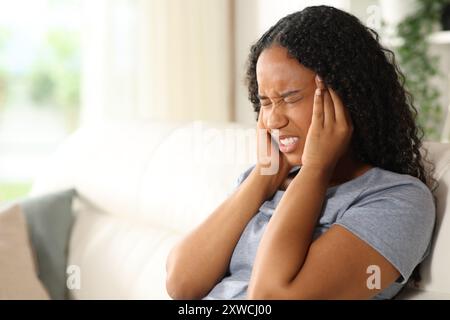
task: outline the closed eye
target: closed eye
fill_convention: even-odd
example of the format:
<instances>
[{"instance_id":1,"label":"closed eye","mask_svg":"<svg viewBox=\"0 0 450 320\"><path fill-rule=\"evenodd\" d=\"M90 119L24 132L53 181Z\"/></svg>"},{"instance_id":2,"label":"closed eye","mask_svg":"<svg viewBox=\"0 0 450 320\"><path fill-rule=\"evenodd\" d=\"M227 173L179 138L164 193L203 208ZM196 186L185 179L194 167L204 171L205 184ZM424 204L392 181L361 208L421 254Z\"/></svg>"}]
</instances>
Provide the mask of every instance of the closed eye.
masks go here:
<instances>
[{"instance_id":1,"label":"closed eye","mask_svg":"<svg viewBox=\"0 0 450 320\"><path fill-rule=\"evenodd\" d=\"M271 105L272 104L270 100L271 99L261 99L260 101L260 105L266 107Z\"/></svg>"},{"instance_id":2,"label":"closed eye","mask_svg":"<svg viewBox=\"0 0 450 320\"><path fill-rule=\"evenodd\" d=\"M298 102L302 100L304 98L302 97L293 97L291 98L283 100L285 101L285 103L289 104L293 104Z\"/></svg>"},{"instance_id":3,"label":"closed eye","mask_svg":"<svg viewBox=\"0 0 450 320\"><path fill-rule=\"evenodd\" d=\"M281 94L281 96L277 99L278 101L274 103L276 104L280 104L278 103L282 102L286 104L294 104L298 102L304 97L299 94L304 90L292 90L294 91L289 91L285 93ZM258 95L258 99L259 97L261 107L267 107L273 104L270 98L266 96L259 94Z\"/></svg>"},{"instance_id":4,"label":"closed eye","mask_svg":"<svg viewBox=\"0 0 450 320\"><path fill-rule=\"evenodd\" d=\"M290 97L279 101L278 103L282 101L283 102L286 104L290 104L291 105L296 103L302 100L304 98L302 97ZM269 100L271 99L261 99L260 102L261 107L270 107L272 104L273 103Z\"/></svg>"}]
</instances>

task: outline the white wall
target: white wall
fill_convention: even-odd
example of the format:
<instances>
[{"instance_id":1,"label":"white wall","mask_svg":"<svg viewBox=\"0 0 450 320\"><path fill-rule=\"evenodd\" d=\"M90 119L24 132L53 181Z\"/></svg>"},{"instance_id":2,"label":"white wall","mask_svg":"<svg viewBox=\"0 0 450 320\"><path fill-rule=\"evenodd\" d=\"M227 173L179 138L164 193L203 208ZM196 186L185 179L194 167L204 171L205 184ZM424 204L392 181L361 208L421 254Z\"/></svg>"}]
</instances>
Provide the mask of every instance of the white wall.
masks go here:
<instances>
[{"instance_id":1,"label":"white wall","mask_svg":"<svg viewBox=\"0 0 450 320\"><path fill-rule=\"evenodd\" d=\"M245 78L245 68L249 51L251 46L257 39L259 33L258 26L258 6L259 8L258 0L234 0L235 19L235 23L234 27L235 31L235 82L234 93L235 91L234 108L235 108L234 117L236 121L247 124L251 124L255 123L255 116L251 104L247 98L247 89L244 82Z\"/></svg>"}]
</instances>

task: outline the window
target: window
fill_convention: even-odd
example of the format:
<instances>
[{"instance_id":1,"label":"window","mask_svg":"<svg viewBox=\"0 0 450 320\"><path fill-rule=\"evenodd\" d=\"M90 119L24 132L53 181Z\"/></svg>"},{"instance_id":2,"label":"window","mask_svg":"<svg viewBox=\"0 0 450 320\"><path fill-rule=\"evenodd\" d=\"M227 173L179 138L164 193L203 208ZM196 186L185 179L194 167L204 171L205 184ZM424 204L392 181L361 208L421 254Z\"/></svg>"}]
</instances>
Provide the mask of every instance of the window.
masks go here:
<instances>
[{"instance_id":1,"label":"window","mask_svg":"<svg viewBox=\"0 0 450 320\"><path fill-rule=\"evenodd\" d=\"M0 0L1 9L0 14L0 202L24 196L28 193L37 170L46 157L53 152L59 143L77 128L80 105L80 62L81 0L18 0L12 1Z\"/></svg>"}]
</instances>

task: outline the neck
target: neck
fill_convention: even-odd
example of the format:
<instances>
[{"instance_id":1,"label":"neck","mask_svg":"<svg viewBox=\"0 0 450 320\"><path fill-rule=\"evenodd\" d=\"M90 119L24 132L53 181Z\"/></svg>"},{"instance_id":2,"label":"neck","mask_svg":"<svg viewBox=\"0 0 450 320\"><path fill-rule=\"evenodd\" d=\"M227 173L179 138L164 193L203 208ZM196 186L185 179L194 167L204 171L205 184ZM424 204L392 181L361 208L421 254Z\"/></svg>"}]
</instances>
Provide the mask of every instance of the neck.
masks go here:
<instances>
[{"instance_id":1,"label":"neck","mask_svg":"<svg viewBox=\"0 0 450 320\"><path fill-rule=\"evenodd\" d=\"M336 165L329 183L329 187L335 186L351 180L363 174L374 167L372 166L355 160L355 158L349 150L338 162ZM293 178L293 176L288 176L280 187L281 190L286 190Z\"/></svg>"},{"instance_id":2,"label":"neck","mask_svg":"<svg viewBox=\"0 0 450 320\"><path fill-rule=\"evenodd\" d=\"M372 168L373 166L364 163L356 160L351 151L348 151L338 162L335 167L332 177L330 180L330 187L333 186L338 185L353 179L363 174Z\"/></svg>"}]
</instances>

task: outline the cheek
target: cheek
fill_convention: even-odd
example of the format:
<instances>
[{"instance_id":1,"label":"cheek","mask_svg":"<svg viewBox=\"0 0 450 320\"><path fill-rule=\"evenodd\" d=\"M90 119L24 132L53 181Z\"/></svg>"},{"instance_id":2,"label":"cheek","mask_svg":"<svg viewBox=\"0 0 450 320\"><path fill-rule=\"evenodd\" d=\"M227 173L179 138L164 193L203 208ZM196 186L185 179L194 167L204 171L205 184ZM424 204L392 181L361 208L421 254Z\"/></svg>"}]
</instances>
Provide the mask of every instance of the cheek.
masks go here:
<instances>
[{"instance_id":1,"label":"cheek","mask_svg":"<svg viewBox=\"0 0 450 320\"><path fill-rule=\"evenodd\" d=\"M308 129L312 119L313 108L314 100L314 96L309 96L307 100L305 100L305 104L302 107L302 108L304 115L305 121L308 125Z\"/></svg>"},{"instance_id":2,"label":"cheek","mask_svg":"<svg viewBox=\"0 0 450 320\"><path fill-rule=\"evenodd\" d=\"M298 128L302 130L304 134L307 133L308 130L310 126L312 118L312 110L313 112L312 104L306 103L304 103L295 110L291 116L291 121L295 123L293 124Z\"/></svg>"}]
</instances>

